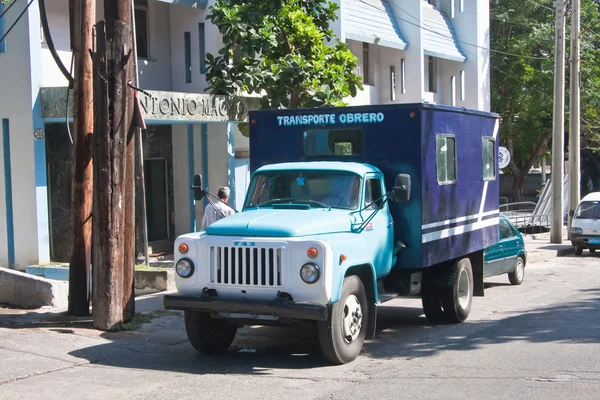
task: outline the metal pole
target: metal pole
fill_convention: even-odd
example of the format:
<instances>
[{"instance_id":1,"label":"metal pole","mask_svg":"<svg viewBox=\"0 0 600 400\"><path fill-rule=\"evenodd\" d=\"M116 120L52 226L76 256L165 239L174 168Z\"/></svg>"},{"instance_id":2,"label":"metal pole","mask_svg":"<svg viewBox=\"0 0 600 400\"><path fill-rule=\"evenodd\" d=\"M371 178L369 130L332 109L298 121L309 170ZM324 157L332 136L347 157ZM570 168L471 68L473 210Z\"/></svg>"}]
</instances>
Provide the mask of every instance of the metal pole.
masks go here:
<instances>
[{"instance_id":1,"label":"metal pole","mask_svg":"<svg viewBox=\"0 0 600 400\"><path fill-rule=\"evenodd\" d=\"M564 97L565 75L565 0L556 0L556 15L555 28L556 32L555 55L554 84L553 138L552 163L552 210L551 243L562 243L563 215L563 195L564 167L563 163L564 157Z\"/></svg>"},{"instance_id":2,"label":"metal pole","mask_svg":"<svg viewBox=\"0 0 600 400\"><path fill-rule=\"evenodd\" d=\"M570 239L570 230L572 219L572 214L580 201L580 93L580 82L579 78L580 72L580 0L572 0L571 29L571 57L570 80L570 118L569 141L569 203L568 234Z\"/></svg>"},{"instance_id":3,"label":"metal pole","mask_svg":"<svg viewBox=\"0 0 600 400\"><path fill-rule=\"evenodd\" d=\"M144 247L145 265L149 266L148 242L147 227L146 193L145 190L144 165L143 152L142 133L142 129L137 129L137 136L141 183L140 181L142 197L141 201L142 215L143 233ZM132 6L131 7L133 50L134 58L133 56L134 68L133 81L135 86L139 88L139 72L137 54L137 44L135 32L136 28L135 15L135 5L134 0L131 0Z\"/></svg>"}]
</instances>

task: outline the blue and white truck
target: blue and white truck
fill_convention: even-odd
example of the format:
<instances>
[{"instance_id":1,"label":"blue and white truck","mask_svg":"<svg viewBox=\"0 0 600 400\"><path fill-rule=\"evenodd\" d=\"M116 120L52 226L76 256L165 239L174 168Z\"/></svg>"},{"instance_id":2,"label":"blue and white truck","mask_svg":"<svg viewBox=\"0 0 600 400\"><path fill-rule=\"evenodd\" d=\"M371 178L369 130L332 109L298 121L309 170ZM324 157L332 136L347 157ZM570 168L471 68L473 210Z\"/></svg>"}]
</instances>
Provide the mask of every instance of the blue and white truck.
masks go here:
<instances>
[{"instance_id":1,"label":"blue and white truck","mask_svg":"<svg viewBox=\"0 0 600 400\"><path fill-rule=\"evenodd\" d=\"M225 351L232 342L240 325L288 325L307 322L317 324L320 346L325 357L335 365L350 362L360 354L364 340L375 336L378 304L397 296L421 296L425 316L433 323L462 322L469 316L473 296L483 296L483 250L498 241L499 224L498 141L498 116L490 113L421 103L351 107L252 111L249 116L252 177L242 210L211 225L204 231L179 236L174 244L177 293L164 296L164 307L184 311L187 335L194 348L202 352ZM194 190L197 201L207 195L197 174Z\"/></svg>"}]
</instances>

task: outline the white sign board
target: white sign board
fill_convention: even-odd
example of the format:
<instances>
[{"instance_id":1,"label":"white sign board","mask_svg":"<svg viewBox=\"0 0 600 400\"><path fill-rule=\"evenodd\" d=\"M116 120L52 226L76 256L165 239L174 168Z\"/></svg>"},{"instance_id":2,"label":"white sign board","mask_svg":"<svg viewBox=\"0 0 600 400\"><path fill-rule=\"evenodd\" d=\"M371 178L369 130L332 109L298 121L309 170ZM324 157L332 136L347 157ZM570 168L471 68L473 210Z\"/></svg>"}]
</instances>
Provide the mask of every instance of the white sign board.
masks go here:
<instances>
[{"instance_id":1,"label":"white sign board","mask_svg":"<svg viewBox=\"0 0 600 400\"><path fill-rule=\"evenodd\" d=\"M510 162L511 157L509 151L504 147L500 146L499 148L498 159L499 168L502 169L508 166Z\"/></svg>"}]
</instances>

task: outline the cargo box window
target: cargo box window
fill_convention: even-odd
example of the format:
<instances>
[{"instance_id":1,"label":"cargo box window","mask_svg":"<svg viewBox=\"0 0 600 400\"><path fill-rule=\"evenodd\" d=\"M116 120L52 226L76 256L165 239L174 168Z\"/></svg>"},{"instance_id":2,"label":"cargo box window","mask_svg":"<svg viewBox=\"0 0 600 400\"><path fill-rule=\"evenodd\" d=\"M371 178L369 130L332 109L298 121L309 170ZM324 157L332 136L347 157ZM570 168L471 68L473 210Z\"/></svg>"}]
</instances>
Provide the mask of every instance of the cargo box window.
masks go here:
<instances>
[{"instance_id":1,"label":"cargo box window","mask_svg":"<svg viewBox=\"0 0 600 400\"><path fill-rule=\"evenodd\" d=\"M362 131L358 129L313 129L304 132L303 141L304 154L309 157L338 156L355 156L362 153L363 143Z\"/></svg>"},{"instance_id":2,"label":"cargo box window","mask_svg":"<svg viewBox=\"0 0 600 400\"><path fill-rule=\"evenodd\" d=\"M456 158L455 137L450 135L436 135L436 156L437 180L439 184L450 184L456 182Z\"/></svg>"},{"instance_id":3,"label":"cargo box window","mask_svg":"<svg viewBox=\"0 0 600 400\"><path fill-rule=\"evenodd\" d=\"M495 140L491 137L482 137L482 166L483 170L482 172L484 181L494 180L496 176L496 163Z\"/></svg>"}]
</instances>

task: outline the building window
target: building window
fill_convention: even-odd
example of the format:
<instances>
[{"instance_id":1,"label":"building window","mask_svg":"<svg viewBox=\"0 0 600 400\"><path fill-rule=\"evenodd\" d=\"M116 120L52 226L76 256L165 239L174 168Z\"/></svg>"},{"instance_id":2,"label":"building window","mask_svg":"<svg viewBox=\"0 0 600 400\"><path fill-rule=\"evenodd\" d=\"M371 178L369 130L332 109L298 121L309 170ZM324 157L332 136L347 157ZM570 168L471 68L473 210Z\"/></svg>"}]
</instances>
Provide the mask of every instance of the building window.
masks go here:
<instances>
[{"instance_id":1,"label":"building window","mask_svg":"<svg viewBox=\"0 0 600 400\"><path fill-rule=\"evenodd\" d=\"M460 95L460 100L463 101L465 100L465 80L464 82L465 77L464 70L461 70L460 73L460 91L459 89Z\"/></svg>"},{"instance_id":2,"label":"building window","mask_svg":"<svg viewBox=\"0 0 600 400\"><path fill-rule=\"evenodd\" d=\"M185 75L186 83L192 83L191 57L191 37L190 32L184 32L184 42L185 64Z\"/></svg>"},{"instance_id":3,"label":"building window","mask_svg":"<svg viewBox=\"0 0 600 400\"><path fill-rule=\"evenodd\" d=\"M436 136L436 158L437 180L439 185L450 184L456 182L456 156L455 137L451 135L440 135L442 134Z\"/></svg>"},{"instance_id":4,"label":"building window","mask_svg":"<svg viewBox=\"0 0 600 400\"><path fill-rule=\"evenodd\" d=\"M395 68L392 64L392 66L390 66L390 99L391 101L395 101L396 97L396 79Z\"/></svg>"},{"instance_id":5,"label":"building window","mask_svg":"<svg viewBox=\"0 0 600 400\"><path fill-rule=\"evenodd\" d=\"M450 85L451 104L451 106L455 106L456 104L456 93L455 80L455 76L451 76Z\"/></svg>"},{"instance_id":6,"label":"building window","mask_svg":"<svg viewBox=\"0 0 600 400\"><path fill-rule=\"evenodd\" d=\"M438 6L437 5L437 0L427 0L428 4L432 5L434 7Z\"/></svg>"},{"instance_id":7,"label":"building window","mask_svg":"<svg viewBox=\"0 0 600 400\"><path fill-rule=\"evenodd\" d=\"M206 58L206 54L205 31L205 24L203 23L199 23L199 48L200 70L200 74L205 74L206 72L205 62Z\"/></svg>"},{"instance_id":8,"label":"building window","mask_svg":"<svg viewBox=\"0 0 600 400\"><path fill-rule=\"evenodd\" d=\"M484 181L494 180L496 176L496 161L495 140L491 137L482 137L482 166L483 170L482 173Z\"/></svg>"},{"instance_id":9,"label":"building window","mask_svg":"<svg viewBox=\"0 0 600 400\"><path fill-rule=\"evenodd\" d=\"M369 55L369 43L363 43L363 83L368 85L370 84L370 80Z\"/></svg>"},{"instance_id":10,"label":"building window","mask_svg":"<svg viewBox=\"0 0 600 400\"><path fill-rule=\"evenodd\" d=\"M437 67L436 62L434 57L430 56L428 56L428 91L431 92L435 93L437 90Z\"/></svg>"},{"instance_id":11,"label":"building window","mask_svg":"<svg viewBox=\"0 0 600 400\"><path fill-rule=\"evenodd\" d=\"M401 59L400 68L400 91L402 94L406 93L406 89L405 72L405 59Z\"/></svg>"},{"instance_id":12,"label":"building window","mask_svg":"<svg viewBox=\"0 0 600 400\"><path fill-rule=\"evenodd\" d=\"M148 0L135 0L135 9L134 7L135 23L137 58L149 58L149 40L148 25L149 27L148 18Z\"/></svg>"},{"instance_id":13,"label":"building window","mask_svg":"<svg viewBox=\"0 0 600 400\"><path fill-rule=\"evenodd\" d=\"M0 18L0 39L5 33L5 20L4 16ZM0 52L6 52L6 39L4 39L0 44ZM0 14L4 12L5 8L5 4L4 2L0 0Z\"/></svg>"}]
</instances>

